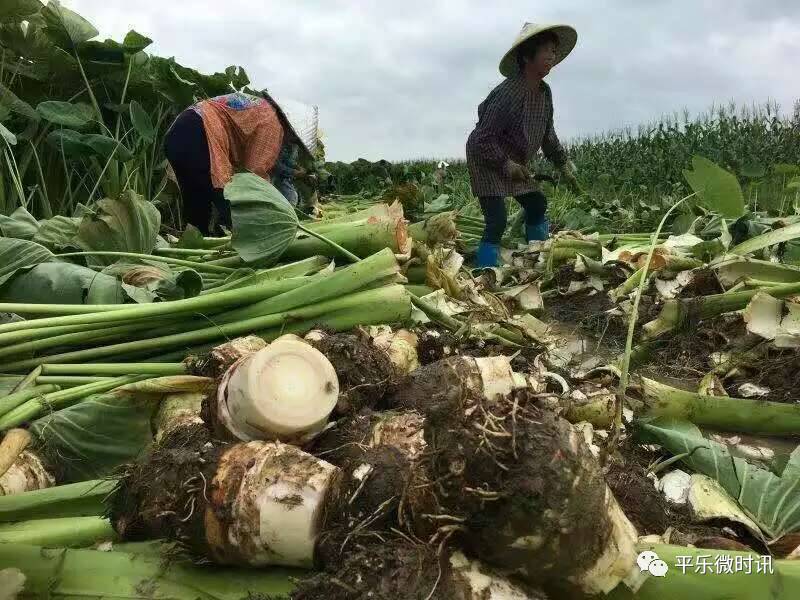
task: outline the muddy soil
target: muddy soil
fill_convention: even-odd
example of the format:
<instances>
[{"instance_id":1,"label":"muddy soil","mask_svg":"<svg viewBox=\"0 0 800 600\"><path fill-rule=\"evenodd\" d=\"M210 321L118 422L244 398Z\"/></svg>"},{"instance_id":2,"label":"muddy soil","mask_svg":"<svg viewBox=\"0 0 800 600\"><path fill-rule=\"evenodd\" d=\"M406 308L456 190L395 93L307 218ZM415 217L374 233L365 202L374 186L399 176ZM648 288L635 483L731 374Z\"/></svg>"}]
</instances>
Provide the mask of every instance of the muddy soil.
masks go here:
<instances>
[{"instance_id":1,"label":"muddy soil","mask_svg":"<svg viewBox=\"0 0 800 600\"><path fill-rule=\"evenodd\" d=\"M339 380L340 394L336 409L337 415L356 414L365 407L379 408L384 395L391 389L397 378L397 373L386 352L374 346L368 334L359 329L349 333L328 333L322 340L311 342L314 347L327 356L334 367Z\"/></svg>"},{"instance_id":2,"label":"muddy soil","mask_svg":"<svg viewBox=\"0 0 800 600\"><path fill-rule=\"evenodd\" d=\"M719 317L702 322L690 330L679 330L653 343L644 361L636 367L641 374L651 378L670 377L696 383L712 369L711 355L716 352L745 350L753 341L743 336L745 331L743 322L739 316L724 315Z\"/></svg>"},{"instance_id":3,"label":"muddy soil","mask_svg":"<svg viewBox=\"0 0 800 600\"><path fill-rule=\"evenodd\" d=\"M419 337L417 350L421 366L427 365L452 356L470 356L475 357L502 356L513 356L511 365L514 370L520 372L534 372L533 362L541 353L541 349L532 344L520 349L512 348L490 341L468 338L458 339L446 329L433 327L415 331Z\"/></svg>"},{"instance_id":4,"label":"muddy soil","mask_svg":"<svg viewBox=\"0 0 800 600\"><path fill-rule=\"evenodd\" d=\"M379 537L375 534L358 536L351 541L348 548L326 569L298 582L298 586L291 596L293 600L412 600L450 600L457 597L449 584L447 561L438 558L434 549L422 543L415 543L394 534L384 534Z\"/></svg>"},{"instance_id":5,"label":"muddy soil","mask_svg":"<svg viewBox=\"0 0 800 600\"><path fill-rule=\"evenodd\" d=\"M110 508L110 519L115 529L121 536L130 541L165 538L177 541L197 555L204 555L206 551L204 526L202 516L205 511L205 499L210 492L208 487L213 478L219 457L228 445L214 440L209 430L202 423L197 426L177 429L167 436L140 461L126 467Z\"/></svg>"},{"instance_id":6,"label":"muddy soil","mask_svg":"<svg viewBox=\"0 0 800 600\"><path fill-rule=\"evenodd\" d=\"M627 439L619 448L619 452L609 457L605 478L626 515L636 527L639 535L663 535L671 527L669 543L680 545L694 545L698 547L724 549L752 549L766 553L767 549L747 530L739 524L721 520L695 524L689 505L676 505L671 503L655 488L653 480L647 477L648 466L663 454L658 450L654 452Z\"/></svg>"},{"instance_id":7,"label":"muddy soil","mask_svg":"<svg viewBox=\"0 0 800 600\"><path fill-rule=\"evenodd\" d=\"M763 359L757 360L744 360L737 365L742 375L725 381L726 391L732 396L740 396L738 388L744 383L751 383L767 388L770 393L758 399L769 401L787 403L797 403L800 396L798 392L798 372L800 372L800 350L796 349L788 350L780 350L764 347Z\"/></svg>"},{"instance_id":8,"label":"muddy soil","mask_svg":"<svg viewBox=\"0 0 800 600\"><path fill-rule=\"evenodd\" d=\"M542 319L547 322L557 322L567 325L574 325L576 333L580 332L590 335L603 344L616 351L620 351L624 346L627 329L626 320L620 316L608 314L615 306L606 293L592 290L585 290L575 294L550 296L545 299L545 314Z\"/></svg>"}]
</instances>

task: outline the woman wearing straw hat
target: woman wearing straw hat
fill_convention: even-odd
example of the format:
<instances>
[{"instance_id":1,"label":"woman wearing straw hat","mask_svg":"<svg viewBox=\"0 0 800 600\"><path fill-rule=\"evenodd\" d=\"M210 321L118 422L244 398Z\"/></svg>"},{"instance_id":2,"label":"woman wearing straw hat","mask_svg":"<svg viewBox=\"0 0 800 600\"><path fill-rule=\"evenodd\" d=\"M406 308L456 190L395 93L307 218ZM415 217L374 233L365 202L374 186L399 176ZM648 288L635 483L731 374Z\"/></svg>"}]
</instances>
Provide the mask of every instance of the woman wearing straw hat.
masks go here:
<instances>
[{"instance_id":1,"label":"woman wearing straw hat","mask_svg":"<svg viewBox=\"0 0 800 600\"><path fill-rule=\"evenodd\" d=\"M497 266L500 243L507 221L504 199L512 195L524 208L526 237L528 241L547 239L549 232L549 225L545 215L547 202L526 166L539 149L557 166L570 184L575 185L574 168L553 129L553 103L550 88L542 79L570 53L577 41L576 29L566 25L541 25L526 23L512 46L500 63L500 72L507 78L497 86L478 107L478 123L466 142L466 154L473 194L479 198L485 221L484 234L477 253L478 267Z\"/></svg>"}]
</instances>

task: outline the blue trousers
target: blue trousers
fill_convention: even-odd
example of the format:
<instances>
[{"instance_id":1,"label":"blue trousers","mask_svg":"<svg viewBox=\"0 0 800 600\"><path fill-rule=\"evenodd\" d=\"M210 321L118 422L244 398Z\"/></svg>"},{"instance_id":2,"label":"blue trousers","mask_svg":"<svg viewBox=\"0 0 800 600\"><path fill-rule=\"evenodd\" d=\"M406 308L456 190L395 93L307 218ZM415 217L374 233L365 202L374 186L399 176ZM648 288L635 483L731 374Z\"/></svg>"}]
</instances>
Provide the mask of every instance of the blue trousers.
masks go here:
<instances>
[{"instance_id":1,"label":"blue trousers","mask_svg":"<svg viewBox=\"0 0 800 600\"><path fill-rule=\"evenodd\" d=\"M505 231L507 223L507 215L503 197L495 196L478 198L484 217L485 225L483 241L494 244L499 244ZM539 190L514 197L516 201L521 205L525 212L525 224L531 226L540 224L544 221L547 205L546 196Z\"/></svg>"}]
</instances>

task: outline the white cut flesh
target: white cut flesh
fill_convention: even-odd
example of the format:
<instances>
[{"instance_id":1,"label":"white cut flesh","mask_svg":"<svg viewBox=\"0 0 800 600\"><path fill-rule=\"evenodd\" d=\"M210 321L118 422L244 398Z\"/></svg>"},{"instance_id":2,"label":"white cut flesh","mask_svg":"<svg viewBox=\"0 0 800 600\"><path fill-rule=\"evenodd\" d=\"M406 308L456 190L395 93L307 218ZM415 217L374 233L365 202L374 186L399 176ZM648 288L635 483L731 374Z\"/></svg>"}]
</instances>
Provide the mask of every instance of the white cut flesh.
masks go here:
<instances>
[{"instance_id":1,"label":"white cut flesh","mask_svg":"<svg viewBox=\"0 0 800 600\"><path fill-rule=\"evenodd\" d=\"M371 438L368 444L372 447L383 445L394 447L410 460L415 460L421 456L426 447L426 443L424 439L424 418L418 413L413 411L391 414L382 418L378 423L373 426Z\"/></svg>"},{"instance_id":2,"label":"white cut flesh","mask_svg":"<svg viewBox=\"0 0 800 600\"><path fill-rule=\"evenodd\" d=\"M232 550L234 554L240 556L251 566L279 565L309 568L313 566L313 557L324 500L339 470L334 466L305 452L294 446L277 442L251 442L247 445L255 450L255 455L241 482L238 494L233 504L225 542L229 547L221 553L226 554ZM236 473L237 465L223 467L230 473ZM224 456L221 465L225 463Z\"/></svg>"},{"instance_id":3,"label":"white cut flesh","mask_svg":"<svg viewBox=\"0 0 800 600\"><path fill-rule=\"evenodd\" d=\"M55 479L44 467L40 458L34 453L30 451L23 451L0 479L0 497L48 488L55 485Z\"/></svg>"},{"instance_id":4,"label":"white cut flesh","mask_svg":"<svg viewBox=\"0 0 800 600\"><path fill-rule=\"evenodd\" d=\"M323 430L337 401L339 390L339 382L333 366L323 354L305 342L294 339L284 338L273 342L266 348L248 356L233 365L226 373L218 389L218 414L221 422L235 437L243 441L262 440L274 440L303 442Z\"/></svg>"},{"instance_id":5,"label":"white cut flesh","mask_svg":"<svg viewBox=\"0 0 800 600\"><path fill-rule=\"evenodd\" d=\"M450 558L450 562L453 583L459 593L458 598L465 600L528 600L530 596L507 578L494 572L479 562L470 560L460 552L455 552Z\"/></svg>"},{"instance_id":6,"label":"white cut flesh","mask_svg":"<svg viewBox=\"0 0 800 600\"><path fill-rule=\"evenodd\" d=\"M606 514L611 526L611 532L604 550L594 565L584 572L577 582L586 594L608 594L622 582L635 594L644 582L647 574L641 572L636 563L638 534L635 528L623 512L610 489L606 488Z\"/></svg>"}]
</instances>

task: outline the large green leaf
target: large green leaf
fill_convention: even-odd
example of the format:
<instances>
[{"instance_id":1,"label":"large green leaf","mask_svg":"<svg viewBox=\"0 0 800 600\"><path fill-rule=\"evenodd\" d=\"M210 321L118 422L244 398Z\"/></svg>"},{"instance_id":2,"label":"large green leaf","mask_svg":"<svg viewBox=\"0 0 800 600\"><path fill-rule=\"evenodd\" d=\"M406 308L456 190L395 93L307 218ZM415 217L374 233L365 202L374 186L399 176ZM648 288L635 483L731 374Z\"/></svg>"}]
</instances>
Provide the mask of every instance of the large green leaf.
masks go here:
<instances>
[{"instance_id":1,"label":"large green leaf","mask_svg":"<svg viewBox=\"0 0 800 600\"><path fill-rule=\"evenodd\" d=\"M44 101L39 104L36 109L40 116L51 123L71 128L81 128L86 126L94 117L94 111L90 105L83 103L75 103L59 101Z\"/></svg>"},{"instance_id":2,"label":"large green leaf","mask_svg":"<svg viewBox=\"0 0 800 600\"><path fill-rule=\"evenodd\" d=\"M13 23L22 21L39 12L42 8L42 3L38 0L3 0L0 4L0 23Z\"/></svg>"},{"instance_id":3,"label":"large green leaf","mask_svg":"<svg viewBox=\"0 0 800 600\"><path fill-rule=\"evenodd\" d=\"M258 262L265 265L277 261L295 237L298 225L298 220L294 209L276 188L264 179L252 173L240 173L235 175L224 191L225 198L230 202L233 228L231 245L245 262Z\"/></svg>"},{"instance_id":4,"label":"large green leaf","mask_svg":"<svg viewBox=\"0 0 800 600\"><path fill-rule=\"evenodd\" d=\"M10 215L0 215L0 231L5 237L29 240L33 238L40 226L36 220L24 207L20 206Z\"/></svg>"},{"instance_id":5,"label":"large green leaf","mask_svg":"<svg viewBox=\"0 0 800 600\"><path fill-rule=\"evenodd\" d=\"M0 302L27 303L94 304L116 304L123 303L126 297L119 281L111 275L99 273L87 267L71 263L55 262L46 262L25 270L20 270L4 284L0 284Z\"/></svg>"},{"instance_id":6,"label":"large green leaf","mask_svg":"<svg viewBox=\"0 0 800 600\"><path fill-rule=\"evenodd\" d=\"M79 132L69 129L59 129L49 133L47 137L47 143L57 150L59 155L62 151L67 158L78 158L90 156L94 151L84 141L84 136Z\"/></svg>"},{"instance_id":7,"label":"large green leaf","mask_svg":"<svg viewBox=\"0 0 800 600\"><path fill-rule=\"evenodd\" d=\"M32 240L52 250L61 250L65 248L72 248L79 249L75 240L81 220L80 218L74 218L59 215L49 219L40 221L38 230Z\"/></svg>"},{"instance_id":8,"label":"large green leaf","mask_svg":"<svg viewBox=\"0 0 800 600\"><path fill-rule=\"evenodd\" d=\"M638 424L638 431L641 441L659 444L675 455L689 454L681 460L689 467L718 481L770 538L777 539L786 534L800 530L800 448L795 449L779 477L767 469L754 466L743 459L733 457L725 445L706 439L695 425L685 421L664 418Z\"/></svg>"},{"instance_id":9,"label":"large green leaf","mask_svg":"<svg viewBox=\"0 0 800 600\"><path fill-rule=\"evenodd\" d=\"M155 139L156 133L155 129L149 116L140 103L134 100L130 105L130 117L135 130L144 141L148 144L152 143Z\"/></svg>"},{"instance_id":10,"label":"large green leaf","mask_svg":"<svg viewBox=\"0 0 800 600\"><path fill-rule=\"evenodd\" d=\"M143 51L153 43L153 40L139 33L134 30L130 30L126 35L124 39L123 44L127 52L131 53L135 53Z\"/></svg>"},{"instance_id":11,"label":"large green leaf","mask_svg":"<svg viewBox=\"0 0 800 600\"><path fill-rule=\"evenodd\" d=\"M86 251L114 251L150 254L156 245L160 222L160 213L152 204L130 190L126 190L117 200L106 198L98 201L96 207L85 215L79 227L76 243ZM113 257L92 257L93 262L108 265L116 261Z\"/></svg>"},{"instance_id":12,"label":"large green leaf","mask_svg":"<svg viewBox=\"0 0 800 600\"><path fill-rule=\"evenodd\" d=\"M45 33L55 44L67 50L72 50L78 45L97 36L99 32L92 24L78 14L64 7L56 0L50 0L41 13L45 23Z\"/></svg>"},{"instance_id":13,"label":"large green leaf","mask_svg":"<svg viewBox=\"0 0 800 600\"><path fill-rule=\"evenodd\" d=\"M32 267L49 260L53 258L53 254L46 248L32 241L1 237L0 240L0 285L3 284L15 274L18 269Z\"/></svg>"},{"instance_id":14,"label":"large green leaf","mask_svg":"<svg viewBox=\"0 0 800 600\"><path fill-rule=\"evenodd\" d=\"M11 111L26 117L35 121L39 120L40 116L32 106L18 97L8 88L0 83L0 105Z\"/></svg>"},{"instance_id":15,"label":"large green leaf","mask_svg":"<svg viewBox=\"0 0 800 600\"><path fill-rule=\"evenodd\" d=\"M727 218L735 219L741 217L745 211L744 197L738 181L733 174L717 165L713 162L701 156L694 156L692 160L693 170L684 170L684 175L693 191L697 193L705 206Z\"/></svg>"},{"instance_id":16,"label":"large green leaf","mask_svg":"<svg viewBox=\"0 0 800 600\"><path fill-rule=\"evenodd\" d=\"M104 135L96 134L87 134L83 136L83 142L97 154L101 158L105 160L112 158L121 162L127 162L133 159L133 153L124 145L112 138Z\"/></svg>"},{"instance_id":17,"label":"large green leaf","mask_svg":"<svg viewBox=\"0 0 800 600\"><path fill-rule=\"evenodd\" d=\"M154 396L98 394L72 406L52 413L34 422L29 429L37 439L38 446L49 456L58 458L58 467L62 470L60 483L69 483L98 478L107 475L115 468L136 458L152 439L150 421L157 403Z\"/></svg>"}]
</instances>

